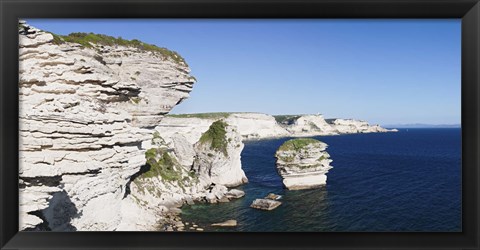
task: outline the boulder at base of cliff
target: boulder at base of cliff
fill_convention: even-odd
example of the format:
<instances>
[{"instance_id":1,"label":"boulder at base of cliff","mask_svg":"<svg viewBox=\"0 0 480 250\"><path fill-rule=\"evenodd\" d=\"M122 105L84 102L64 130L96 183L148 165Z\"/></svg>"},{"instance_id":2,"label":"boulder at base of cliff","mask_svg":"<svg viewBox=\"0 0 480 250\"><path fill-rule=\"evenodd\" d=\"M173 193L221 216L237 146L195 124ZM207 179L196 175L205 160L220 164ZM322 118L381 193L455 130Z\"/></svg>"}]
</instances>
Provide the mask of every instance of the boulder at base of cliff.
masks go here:
<instances>
[{"instance_id":1,"label":"boulder at base of cliff","mask_svg":"<svg viewBox=\"0 0 480 250\"><path fill-rule=\"evenodd\" d=\"M307 189L316 188L326 184L328 170L332 168L330 165L331 159L329 159L330 155L326 152L327 144L311 138L299 138L286 141L285 143L280 146L275 155L277 159L276 163L278 172L283 179L283 183L287 189L292 190Z\"/></svg>"},{"instance_id":2,"label":"boulder at base of cliff","mask_svg":"<svg viewBox=\"0 0 480 250\"><path fill-rule=\"evenodd\" d=\"M255 199L252 203L250 207L263 210L272 210L276 208L282 204L281 202L269 199Z\"/></svg>"},{"instance_id":3,"label":"boulder at base of cliff","mask_svg":"<svg viewBox=\"0 0 480 250\"><path fill-rule=\"evenodd\" d=\"M236 189L232 189L230 190L226 193L226 197L230 199L237 199L243 197L245 194L245 192L241 190Z\"/></svg>"}]
</instances>

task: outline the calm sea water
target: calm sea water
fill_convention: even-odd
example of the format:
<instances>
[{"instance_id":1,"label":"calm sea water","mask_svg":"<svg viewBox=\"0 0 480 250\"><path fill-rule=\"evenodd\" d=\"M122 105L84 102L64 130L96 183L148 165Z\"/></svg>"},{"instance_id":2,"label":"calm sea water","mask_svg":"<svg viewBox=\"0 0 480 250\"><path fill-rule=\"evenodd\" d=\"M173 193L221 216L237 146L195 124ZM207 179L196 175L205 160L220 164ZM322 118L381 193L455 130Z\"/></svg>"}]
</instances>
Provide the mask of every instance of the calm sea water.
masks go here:
<instances>
[{"instance_id":1,"label":"calm sea water","mask_svg":"<svg viewBox=\"0 0 480 250\"><path fill-rule=\"evenodd\" d=\"M461 129L403 129L396 133L361 134L314 137L329 144L327 151L331 154L333 169L329 170L327 184L324 188L311 190L289 191L283 188L281 180L276 171L274 154L276 150L287 138L246 142L242 155L242 164L250 183L239 187L247 193L245 197L229 203L213 204L202 204L184 207L182 217L186 221L193 221L208 231L260 231L264 232L277 231L461 231ZM270 192L283 195L282 205L273 211L262 211L248 207L254 199L263 197ZM224 221L228 219L236 219L239 225L234 228L220 228L208 227L211 223Z\"/></svg>"}]
</instances>

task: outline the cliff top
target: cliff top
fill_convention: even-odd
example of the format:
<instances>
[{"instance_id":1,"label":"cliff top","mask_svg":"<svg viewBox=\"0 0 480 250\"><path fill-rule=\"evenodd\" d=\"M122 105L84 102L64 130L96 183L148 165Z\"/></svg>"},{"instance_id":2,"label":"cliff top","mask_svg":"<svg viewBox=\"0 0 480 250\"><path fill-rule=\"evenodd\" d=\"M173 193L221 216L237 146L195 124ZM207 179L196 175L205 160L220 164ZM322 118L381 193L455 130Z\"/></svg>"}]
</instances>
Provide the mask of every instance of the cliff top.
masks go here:
<instances>
[{"instance_id":1,"label":"cliff top","mask_svg":"<svg viewBox=\"0 0 480 250\"><path fill-rule=\"evenodd\" d=\"M210 143L210 148L217 151L222 152L226 155L227 155L227 142L226 135L227 133L226 128L228 124L222 120L218 120L218 121L213 122L209 128L205 133L203 133L199 141L203 144L208 143Z\"/></svg>"},{"instance_id":2,"label":"cliff top","mask_svg":"<svg viewBox=\"0 0 480 250\"><path fill-rule=\"evenodd\" d=\"M56 44L62 44L66 42L76 43L88 48L92 48L95 44L107 46L118 46L131 47L146 51L150 51L159 53L164 57L172 60L178 64L183 64L188 66L185 61L184 58L177 53L166 48L156 46L156 45L145 43L136 39L130 40L124 39L121 37L114 38L116 37L100 34L79 32L71 33L65 36L56 34L49 32L54 38L53 42Z\"/></svg>"},{"instance_id":3,"label":"cliff top","mask_svg":"<svg viewBox=\"0 0 480 250\"><path fill-rule=\"evenodd\" d=\"M279 147L278 151L289 151L293 150L297 151L306 147L312 144L318 144L323 143L320 141L315 139L309 138L295 138L297 139L292 139L285 142Z\"/></svg>"},{"instance_id":4,"label":"cliff top","mask_svg":"<svg viewBox=\"0 0 480 250\"><path fill-rule=\"evenodd\" d=\"M226 118L230 115L234 113L231 112L214 112L210 113L201 113L181 114L170 114L166 115L169 117L178 118L192 118L211 119L215 119Z\"/></svg>"}]
</instances>

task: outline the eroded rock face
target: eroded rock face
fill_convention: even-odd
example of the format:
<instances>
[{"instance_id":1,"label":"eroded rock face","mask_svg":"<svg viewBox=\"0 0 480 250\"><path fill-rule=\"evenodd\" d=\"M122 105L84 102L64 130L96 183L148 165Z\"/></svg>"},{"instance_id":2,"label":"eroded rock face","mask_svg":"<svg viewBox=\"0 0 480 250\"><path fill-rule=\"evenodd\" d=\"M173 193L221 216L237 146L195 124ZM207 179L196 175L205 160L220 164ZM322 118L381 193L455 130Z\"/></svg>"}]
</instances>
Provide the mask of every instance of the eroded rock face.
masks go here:
<instances>
[{"instance_id":1,"label":"eroded rock face","mask_svg":"<svg viewBox=\"0 0 480 250\"><path fill-rule=\"evenodd\" d=\"M199 140L203 133L207 131L213 122L221 119L214 119L192 118L181 118L166 116L155 129L155 130L159 132L166 141L171 141L175 134L181 135L185 137L188 142L193 145Z\"/></svg>"},{"instance_id":2,"label":"eroded rock face","mask_svg":"<svg viewBox=\"0 0 480 250\"><path fill-rule=\"evenodd\" d=\"M235 189L228 189L228 187L244 184L247 180L241 167L240 154L243 147L240 136L233 127L219 121L213 123L200 137L194 145L183 135L178 133L168 134L164 138L158 131L154 131L152 140L143 142L143 147L148 148L145 154L147 164L146 168L130 182L130 196L137 205L129 210L143 208L148 211L157 211L153 218L159 219L152 224L167 228L173 228L175 221L168 221L168 214L185 204L192 204L196 202L218 203L240 198L246 194L242 191ZM137 218L134 228L146 228L151 217ZM132 221L119 225L118 230L131 230Z\"/></svg>"},{"instance_id":3,"label":"eroded rock face","mask_svg":"<svg viewBox=\"0 0 480 250\"><path fill-rule=\"evenodd\" d=\"M338 132L343 134L360 133L368 133L389 132L395 132L398 130L390 130L383 128L378 125L370 125L365 121L350 119L336 119L332 121L332 125Z\"/></svg>"},{"instance_id":4,"label":"eroded rock face","mask_svg":"<svg viewBox=\"0 0 480 250\"><path fill-rule=\"evenodd\" d=\"M294 136L306 136L327 135L334 135L339 133L336 127L332 126L326 122L322 115L303 115L293 121L293 123L285 128Z\"/></svg>"},{"instance_id":5,"label":"eroded rock face","mask_svg":"<svg viewBox=\"0 0 480 250\"><path fill-rule=\"evenodd\" d=\"M276 159L277 170L283 179L283 183L287 189L294 190L315 188L326 184L327 177L326 174L332 168L330 165L331 159L329 159L330 155L326 152L327 144L314 139L306 138L300 138L287 141L279 147L275 155Z\"/></svg>"},{"instance_id":6,"label":"eroded rock face","mask_svg":"<svg viewBox=\"0 0 480 250\"><path fill-rule=\"evenodd\" d=\"M130 195L133 201L140 207L148 211L155 211L157 215L152 217L136 217L136 221L143 221L143 224L147 224L147 221L157 217L158 221L153 221L151 225L162 224L161 220L164 214L176 209L186 203L190 204L195 200L202 200L208 192L195 173L181 164L176 154L171 145L166 143L158 134L155 134L150 147L145 154L147 164L137 177L135 175L130 184ZM130 230L127 224L120 226L119 230ZM132 230L140 230L136 228Z\"/></svg>"},{"instance_id":7,"label":"eroded rock face","mask_svg":"<svg viewBox=\"0 0 480 250\"><path fill-rule=\"evenodd\" d=\"M19 115L20 133L20 230L31 228L43 223L50 230L115 230L129 212L125 197L127 183L145 162L145 151L141 147L142 140L150 140L152 132L144 128L155 126L172 107L187 97L194 83L186 64L177 62L152 51L143 51L137 48L120 46L101 46L93 45L91 49L75 43L57 43L52 34L36 29L24 23L19 28L19 87L20 111Z\"/></svg>"},{"instance_id":8,"label":"eroded rock face","mask_svg":"<svg viewBox=\"0 0 480 250\"><path fill-rule=\"evenodd\" d=\"M289 132L278 124L273 116L259 113L233 113L226 119L227 123L231 124L237 127L239 132L243 139L256 139L267 138L282 137L289 136Z\"/></svg>"},{"instance_id":9,"label":"eroded rock face","mask_svg":"<svg viewBox=\"0 0 480 250\"><path fill-rule=\"evenodd\" d=\"M194 147L197 154L193 166L193 168L199 176L202 182L207 183L219 184L229 187L237 186L247 182L248 180L244 172L241 167L241 161L240 156L244 146L242 139L236 127L230 125L222 120L214 122L205 133L204 132Z\"/></svg>"}]
</instances>

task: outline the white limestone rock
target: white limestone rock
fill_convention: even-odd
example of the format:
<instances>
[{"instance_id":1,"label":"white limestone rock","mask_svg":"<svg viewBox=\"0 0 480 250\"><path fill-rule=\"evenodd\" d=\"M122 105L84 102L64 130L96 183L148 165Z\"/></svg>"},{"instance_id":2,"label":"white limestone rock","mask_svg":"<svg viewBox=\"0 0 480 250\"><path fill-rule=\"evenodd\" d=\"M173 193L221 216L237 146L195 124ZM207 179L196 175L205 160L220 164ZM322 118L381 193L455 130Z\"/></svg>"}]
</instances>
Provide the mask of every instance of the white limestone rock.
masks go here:
<instances>
[{"instance_id":1,"label":"white limestone rock","mask_svg":"<svg viewBox=\"0 0 480 250\"><path fill-rule=\"evenodd\" d=\"M154 127L176 104L187 98L195 81L189 74L189 68L185 63L154 52L131 47L94 45L91 49L75 43L58 43L50 33L34 28L23 22L19 27L19 76L20 172L20 230L31 229L43 222L36 214L41 213L51 230L61 231L70 230L115 230L130 213L124 209L126 189L131 177L145 164L145 150L141 148L142 142L151 138L152 131L144 128Z\"/></svg>"},{"instance_id":2,"label":"white limestone rock","mask_svg":"<svg viewBox=\"0 0 480 250\"><path fill-rule=\"evenodd\" d=\"M237 199L242 197L245 196L245 192L241 190L235 189L230 189L225 195L227 198L232 199Z\"/></svg>"},{"instance_id":3,"label":"white limestone rock","mask_svg":"<svg viewBox=\"0 0 480 250\"><path fill-rule=\"evenodd\" d=\"M237 127L239 132L244 139L258 139L267 138L284 137L289 136L289 132L278 124L273 116L259 113L234 113L229 115L226 121L227 123Z\"/></svg>"},{"instance_id":4,"label":"white limestone rock","mask_svg":"<svg viewBox=\"0 0 480 250\"><path fill-rule=\"evenodd\" d=\"M326 122L322 115L304 115L294 119L293 124L286 126L286 128L291 135L291 136L296 137L314 136L323 135L334 135L339 133L336 129Z\"/></svg>"},{"instance_id":5,"label":"white limestone rock","mask_svg":"<svg viewBox=\"0 0 480 250\"><path fill-rule=\"evenodd\" d=\"M190 170L192 167L194 159L195 159L196 153L192 144L182 135L177 133L178 134L175 134L171 137L174 151L176 156L179 161L179 163L187 169Z\"/></svg>"},{"instance_id":6,"label":"white limestone rock","mask_svg":"<svg viewBox=\"0 0 480 250\"><path fill-rule=\"evenodd\" d=\"M243 140L250 140L270 138L289 137L305 137L342 134L351 133L366 133L389 132L395 132L395 130L388 130L383 128L378 125L370 125L366 122L350 119L335 119L327 121L321 114L313 115L282 116L289 118L277 121L275 117L270 115L258 113L223 113L217 114L213 113L207 116L202 116L194 114L178 116L166 116L155 129L165 136L167 141L175 134L183 135L190 143L194 144L209 127L213 122L223 119L229 124L236 127Z\"/></svg>"},{"instance_id":7,"label":"white limestone rock","mask_svg":"<svg viewBox=\"0 0 480 250\"><path fill-rule=\"evenodd\" d=\"M381 126L377 125L369 125L368 122L359 120L351 119L334 119L331 123L334 128L340 133L342 134L363 133L368 133L391 132L398 132L398 130L394 129L389 130L389 129L382 128Z\"/></svg>"},{"instance_id":8,"label":"white limestone rock","mask_svg":"<svg viewBox=\"0 0 480 250\"><path fill-rule=\"evenodd\" d=\"M276 159L277 170L283 180L283 184L287 189L292 190L307 189L316 188L326 184L327 177L326 174L332 168L330 165L331 159L329 159L330 155L325 151L328 146L324 143L314 139L306 138L290 139L280 146L275 155Z\"/></svg>"},{"instance_id":9,"label":"white limestone rock","mask_svg":"<svg viewBox=\"0 0 480 250\"><path fill-rule=\"evenodd\" d=\"M218 227L233 227L237 226L237 221L232 219L230 220L228 220L223 222L215 223L211 224L211 226Z\"/></svg>"},{"instance_id":10,"label":"white limestone rock","mask_svg":"<svg viewBox=\"0 0 480 250\"><path fill-rule=\"evenodd\" d=\"M230 125L222 120L220 120L213 123L205 133L204 132L194 147L197 155L192 168L197 172L202 183L208 184L218 184L230 187L237 186L247 182L248 180L242 168L240 156L244 146L242 139L236 127Z\"/></svg>"},{"instance_id":11,"label":"white limestone rock","mask_svg":"<svg viewBox=\"0 0 480 250\"><path fill-rule=\"evenodd\" d=\"M175 134L178 134L184 137L192 145L196 143L200 138L203 133L207 131L212 123L220 119L211 119L197 118L193 117L189 118L170 116L165 116L155 129L157 131L158 131L167 142L171 142Z\"/></svg>"}]
</instances>

